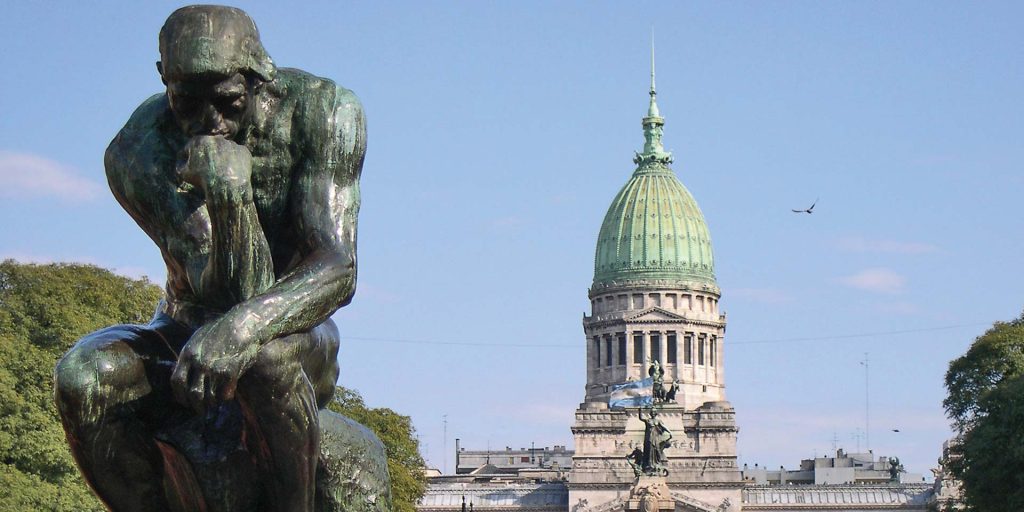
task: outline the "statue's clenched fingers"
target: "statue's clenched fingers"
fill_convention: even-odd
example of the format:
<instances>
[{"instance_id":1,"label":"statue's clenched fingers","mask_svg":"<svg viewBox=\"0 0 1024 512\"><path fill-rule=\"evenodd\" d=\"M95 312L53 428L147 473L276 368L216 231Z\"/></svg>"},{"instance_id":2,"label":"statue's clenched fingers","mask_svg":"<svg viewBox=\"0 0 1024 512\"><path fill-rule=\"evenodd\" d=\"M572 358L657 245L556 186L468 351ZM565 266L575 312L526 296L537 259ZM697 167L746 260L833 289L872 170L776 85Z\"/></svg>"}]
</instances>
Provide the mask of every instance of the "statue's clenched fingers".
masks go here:
<instances>
[{"instance_id":1,"label":"statue's clenched fingers","mask_svg":"<svg viewBox=\"0 0 1024 512\"><path fill-rule=\"evenodd\" d=\"M206 392L206 379L204 373L193 369L190 373L190 382L186 393L189 406L198 412L202 412L204 408L204 399Z\"/></svg>"}]
</instances>

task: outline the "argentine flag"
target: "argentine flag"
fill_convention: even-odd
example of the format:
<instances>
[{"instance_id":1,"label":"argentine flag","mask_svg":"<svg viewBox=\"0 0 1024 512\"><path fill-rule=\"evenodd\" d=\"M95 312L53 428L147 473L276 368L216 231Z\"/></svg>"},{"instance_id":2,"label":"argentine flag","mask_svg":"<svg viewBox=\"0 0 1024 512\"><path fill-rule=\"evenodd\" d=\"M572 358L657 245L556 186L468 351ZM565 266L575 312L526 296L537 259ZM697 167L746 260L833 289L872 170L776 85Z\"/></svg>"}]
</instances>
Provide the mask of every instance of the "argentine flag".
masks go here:
<instances>
[{"instance_id":1,"label":"argentine flag","mask_svg":"<svg viewBox=\"0 0 1024 512\"><path fill-rule=\"evenodd\" d=\"M653 405L653 379L649 377L638 381L627 382L613 386L609 398L609 407L613 408L636 407L649 406Z\"/></svg>"}]
</instances>

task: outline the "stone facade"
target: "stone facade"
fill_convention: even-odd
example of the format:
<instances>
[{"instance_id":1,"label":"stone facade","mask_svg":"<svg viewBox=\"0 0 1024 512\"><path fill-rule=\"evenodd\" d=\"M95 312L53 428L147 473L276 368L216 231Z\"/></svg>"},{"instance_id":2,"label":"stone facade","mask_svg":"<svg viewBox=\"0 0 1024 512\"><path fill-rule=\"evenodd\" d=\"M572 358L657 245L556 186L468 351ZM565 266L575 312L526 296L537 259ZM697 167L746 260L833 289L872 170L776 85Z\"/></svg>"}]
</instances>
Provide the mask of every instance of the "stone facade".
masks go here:
<instances>
[{"instance_id":1,"label":"stone facade","mask_svg":"<svg viewBox=\"0 0 1024 512\"><path fill-rule=\"evenodd\" d=\"M658 360L664 369L666 386L678 382L677 402L692 410L707 402L724 401L724 344L726 317L719 310L720 293L717 287L707 284L659 280L622 283L600 284L589 291L593 314L584 317L583 324L587 342L587 370L586 401L591 402L607 402L610 388L623 382L645 378L649 362Z\"/></svg>"}]
</instances>

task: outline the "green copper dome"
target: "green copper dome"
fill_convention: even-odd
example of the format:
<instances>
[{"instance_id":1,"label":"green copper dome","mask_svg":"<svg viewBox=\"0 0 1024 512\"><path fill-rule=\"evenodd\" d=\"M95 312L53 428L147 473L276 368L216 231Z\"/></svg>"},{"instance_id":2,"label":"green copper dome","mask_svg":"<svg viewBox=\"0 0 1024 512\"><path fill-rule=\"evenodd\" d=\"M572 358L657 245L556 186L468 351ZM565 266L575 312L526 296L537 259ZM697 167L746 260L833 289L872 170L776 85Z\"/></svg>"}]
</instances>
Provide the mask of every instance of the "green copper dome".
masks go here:
<instances>
[{"instance_id":1,"label":"green copper dome","mask_svg":"<svg viewBox=\"0 0 1024 512\"><path fill-rule=\"evenodd\" d=\"M663 150L661 139L664 122L657 108L652 64L651 100L647 115L643 120L645 142L643 151L636 154L637 169L612 202L607 212L598 236L595 258L594 287L629 281L663 280L716 286L710 234L702 214L694 198L678 179L669 166L672 161L671 154Z\"/></svg>"}]
</instances>

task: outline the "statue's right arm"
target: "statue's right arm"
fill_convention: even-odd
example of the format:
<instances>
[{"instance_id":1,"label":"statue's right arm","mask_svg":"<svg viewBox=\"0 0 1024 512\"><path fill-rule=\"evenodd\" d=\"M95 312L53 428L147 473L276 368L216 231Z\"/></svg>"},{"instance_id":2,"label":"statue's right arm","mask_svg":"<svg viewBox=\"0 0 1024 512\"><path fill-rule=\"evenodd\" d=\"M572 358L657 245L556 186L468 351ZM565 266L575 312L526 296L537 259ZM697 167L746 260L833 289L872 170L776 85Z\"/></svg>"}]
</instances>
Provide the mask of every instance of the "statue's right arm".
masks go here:
<instances>
[{"instance_id":1,"label":"statue's right arm","mask_svg":"<svg viewBox=\"0 0 1024 512\"><path fill-rule=\"evenodd\" d=\"M169 285L178 290L186 290L199 280L205 267L210 240L209 218L204 205L190 200L175 178L176 155L161 128L167 114L166 97L162 94L152 97L140 106L107 148L104 161L108 184L117 201L159 248L167 267Z\"/></svg>"}]
</instances>

